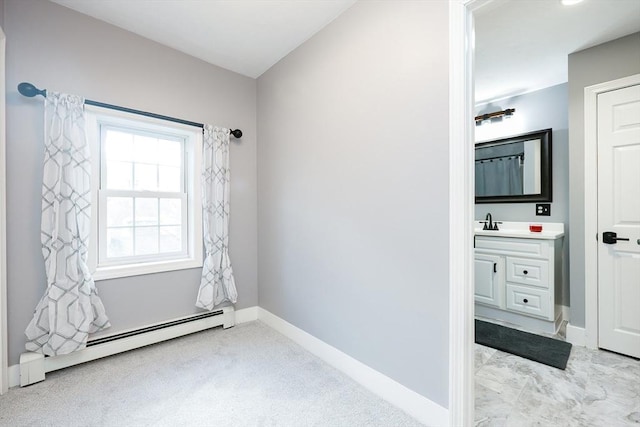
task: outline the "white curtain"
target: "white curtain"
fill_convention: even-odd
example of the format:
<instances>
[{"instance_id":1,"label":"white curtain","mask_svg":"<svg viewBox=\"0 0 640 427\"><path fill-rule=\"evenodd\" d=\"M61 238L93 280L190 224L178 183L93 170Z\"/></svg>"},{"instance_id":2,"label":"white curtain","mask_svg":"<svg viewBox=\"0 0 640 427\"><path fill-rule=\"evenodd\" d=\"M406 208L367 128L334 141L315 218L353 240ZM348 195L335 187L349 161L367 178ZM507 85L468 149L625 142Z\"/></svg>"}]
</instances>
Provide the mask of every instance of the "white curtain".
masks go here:
<instances>
[{"instance_id":1,"label":"white curtain","mask_svg":"<svg viewBox=\"0 0 640 427\"><path fill-rule=\"evenodd\" d=\"M109 321L87 265L87 250L90 231L91 209L91 166L89 149L85 132L84 101L81 97L57 93L49 91L45 101L45 150L42 196L41 237L47 283L47 289L37 306L34 315L25 332L27 338L26 349L52 356L70 353L85 347L89 334L110 327Z\"/></svg>"},{"instance_id":2,"label":"white curtain","mask_svg":"<svg viewBox=\"0 0 640 427\"><path fill-rule=\"evenodd\" d=\"M237 302L237 293L228 251L229 207L230 176L229 167L229 129L215 127L210 125L204 125L204 141L202 179L203 233L206 255L203 266L201 282L197 299L196 306L209 310L226 301L233 303Z\"/></svg>"}]
</instances>

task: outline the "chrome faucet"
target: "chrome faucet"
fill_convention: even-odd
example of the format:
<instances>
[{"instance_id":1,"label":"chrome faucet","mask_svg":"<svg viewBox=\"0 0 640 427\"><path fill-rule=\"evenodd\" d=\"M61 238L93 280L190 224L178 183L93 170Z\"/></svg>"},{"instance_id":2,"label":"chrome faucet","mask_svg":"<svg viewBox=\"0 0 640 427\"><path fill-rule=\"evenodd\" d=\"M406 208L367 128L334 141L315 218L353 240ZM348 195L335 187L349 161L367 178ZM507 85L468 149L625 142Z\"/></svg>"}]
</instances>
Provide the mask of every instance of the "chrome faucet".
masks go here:
<instances>
[{"instance_id":1,"label":"chrome faucet","mask_svg":"<svg viewBox=\"0 0 640 427\"><path fill-rule=\"evenodd\" d=\"M495 221L497 222L493 222L491 213L487 213L485 217L485 221L483 221L484 223L483 230L493 230L498 231L498 224L501 224L501 222Z\"/></svg>"}]
</instances>

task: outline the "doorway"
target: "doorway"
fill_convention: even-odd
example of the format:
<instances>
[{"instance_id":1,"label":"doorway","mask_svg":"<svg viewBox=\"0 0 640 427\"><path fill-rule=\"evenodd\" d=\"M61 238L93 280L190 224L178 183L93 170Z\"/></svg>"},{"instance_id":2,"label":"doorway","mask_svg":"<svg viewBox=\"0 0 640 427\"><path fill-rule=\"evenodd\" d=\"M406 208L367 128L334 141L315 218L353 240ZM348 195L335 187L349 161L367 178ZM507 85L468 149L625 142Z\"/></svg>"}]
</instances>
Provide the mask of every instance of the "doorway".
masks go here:
<instances>
[{"instance_id":1,"label":"doorway","mask_svg":"<svg viewBox=\"0 0 640 427\"><path fill-rule=\"evenodd\" d=\"M592 156L593 164L589 164L589 162L583 163L582 155L578 156L572 163L581 162L580 167L576 169L580 171L584 168L586 181L583 188L587 190L584 191L584 200L582 194L579 194L578 203L571 206L580 216L584 215L588 217L591 215L595 215L593 223L589 227L588 222L576 221L573 226L578 228L572 230L572 238L575 237L577 241L576 246L572 245L572 251L578 251L585 254L584 265L580 265L577 263L572 263L579 266L580 269L587 268L585 270L594 269L597 275L597 263L593 260L597 261L597 249L595 240L590 236L595 236L598 231L597 224L597 216L593 213L597 207L597 203L591 203L587 201L595 195L595 191L589 190L594 188L595 183L591 183L593 177L588 175L588 171L594 172L596 163L597 154L587 154ZM597 303L597 295L598 291L597 284L597 276L592 276L596 278L594 283L593 279L589 279L589 272L587 270L587 281L583 282L579 279L583 279L578 274L575 279L572 274L572 278L578 283L578 287L582 289L582 283L586 283L586 293L584 303L579 293L572 295L571 303L572 307L572 318L574 314L574 307L577 313L576 318L578 327L582 326L580 322L585 321L586 325L583 330L583 343L581 344L577 341L570 341L576 344L583 345L585 340L588 347L597 348L598 346L597 337L598 328ZM471 15L480 6L487 3L479 4L479 2L463 2L467 11ZM472 67L472 61L467 66L466 72L469 72L468 80L472 79L473 72ZM586 84L581 84L580 90L581 94L584 87L604 80L593 80ZM470 106L474 105L473 99L473 95L467 97ZM624 33L610 39L619 38L625 35ZM467 264L466 268L473 270L471 265ZM465 288L465 291L473 292L473 289ZM467 141L472 144L473 139L469 138ZM583 212L581 204L585 203ZM472 89L473 85L465 81L465 84L470 84ZM473 132L471 128L467 136ZM615 78L619 76L611 76L610 79ZM465 298L472 298L472 294L471 297L465 295ZM580 109L580 117L583 113ZM571 222L575 218L571 216ZM593 282L590 286L589 280ZM469 346L473 345L471 340ZM619 74L623 76L629 74ZM467 126L467 122L462 125ZM471 371L471 376L473 376L473 371ZM468 18L472 20L473 16ZM470 24L471 29L474 26ZM589 46L583 46L583 49ZM574 174L571 179L575 178ZM574 300L573 296L577 296ZM498 1L493 4L501 2ZM471 218L473 220L473 213ZM582 316L586 313L585 317Z\"/></svg>"}]
</instances>

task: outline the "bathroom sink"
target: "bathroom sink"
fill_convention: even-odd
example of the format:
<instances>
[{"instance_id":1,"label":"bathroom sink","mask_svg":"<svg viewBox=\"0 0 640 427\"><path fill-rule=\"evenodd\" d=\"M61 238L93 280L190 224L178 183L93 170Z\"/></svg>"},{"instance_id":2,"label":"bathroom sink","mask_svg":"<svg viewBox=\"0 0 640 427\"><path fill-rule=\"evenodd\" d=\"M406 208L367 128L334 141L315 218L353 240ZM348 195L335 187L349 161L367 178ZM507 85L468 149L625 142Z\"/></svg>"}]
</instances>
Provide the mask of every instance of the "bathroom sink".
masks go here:
<instances>
[{"instance_id":1,"label":"bathroom sink","mask_svg":"<svg viewBox=\"0 0 640 427\"><path fill-rule=\"evenodd\" d=\"M564 235L564 223L527 222L515 222L503 221L499 226L499 230L483 230L484 223L480 221L474 221L474 234L477 236L488 236L503 237L522 238L545 239L556 239ZM542 231L538 232L532 232L528 227L533 224L538 225L542 225Z\"/></svg>"}]
</instances>

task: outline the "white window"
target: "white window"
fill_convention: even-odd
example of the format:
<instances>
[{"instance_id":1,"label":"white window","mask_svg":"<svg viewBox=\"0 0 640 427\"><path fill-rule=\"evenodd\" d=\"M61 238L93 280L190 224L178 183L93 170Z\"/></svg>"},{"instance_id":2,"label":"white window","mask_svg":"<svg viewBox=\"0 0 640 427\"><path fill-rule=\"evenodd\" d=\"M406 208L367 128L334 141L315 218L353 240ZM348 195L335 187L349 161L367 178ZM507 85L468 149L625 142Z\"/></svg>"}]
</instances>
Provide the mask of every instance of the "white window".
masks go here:
<instances>
[{"instance_id":1,"label":"white window","mask_svg":"<svg viewBox=\"0 0 640 427\"><path fill-rule=\"evenodd\" d=\"M89 262L95 280L198 267L202 265L202 250L200 176L202 132L199 128L135 114L87 106L87 131L92 149L93 223Z\"/></svg>"}]
</instances>

